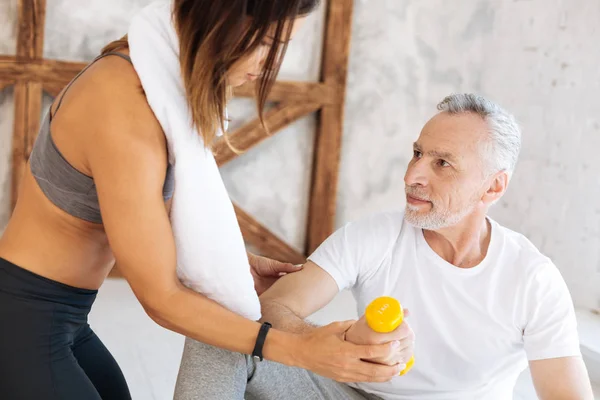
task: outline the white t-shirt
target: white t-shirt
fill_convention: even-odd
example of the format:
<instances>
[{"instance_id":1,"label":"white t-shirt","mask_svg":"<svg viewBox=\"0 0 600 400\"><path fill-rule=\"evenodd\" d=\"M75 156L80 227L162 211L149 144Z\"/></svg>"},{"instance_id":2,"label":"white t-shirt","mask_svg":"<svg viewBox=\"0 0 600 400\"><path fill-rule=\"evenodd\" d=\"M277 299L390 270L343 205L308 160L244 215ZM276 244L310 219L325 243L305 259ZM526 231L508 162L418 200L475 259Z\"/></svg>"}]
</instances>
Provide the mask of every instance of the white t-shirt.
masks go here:
<instances>
[{"instance_id":1,"label":"white t-shirt","mask_svg":"<svg viewBox=\"0 0 600 400\"><path fill-rule=\"evenodd\" d=\"M405 222L403 212L381 214L346 225L327 239L309 258L334 278L340 290L352 288L360 316L372 300L380 296L393 296L412 314L406 319L415 333L415 365L411 371L386 383L361 383L354 386L389 400L420 399L500 400L511 399L517 377L527 366L527 360L532 360L581 355L572 300L562 277L550 259L541 254L525 237L491 221L491 239L487 255L477 267L461 269L447 262L431 249L424 237L422 231Z\"/></svg>"}]
</instances>

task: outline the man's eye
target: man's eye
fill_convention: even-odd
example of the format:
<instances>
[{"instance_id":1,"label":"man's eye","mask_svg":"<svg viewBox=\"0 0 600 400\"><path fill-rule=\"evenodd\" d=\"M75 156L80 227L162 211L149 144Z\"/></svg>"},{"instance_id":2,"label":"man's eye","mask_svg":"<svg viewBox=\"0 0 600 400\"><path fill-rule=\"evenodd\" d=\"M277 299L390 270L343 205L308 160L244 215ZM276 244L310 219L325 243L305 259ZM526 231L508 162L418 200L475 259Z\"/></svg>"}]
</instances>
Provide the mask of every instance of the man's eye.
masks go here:
<instances>
[{"instance_id":1,"label":"man's eye","mask_svg":"<svg viewBox=\"0 0 600 400\"><path fill-rule=\"evenodd\" d=\"M450 165L447 161L443 160L440 159L438 162L441 167L449 167Z\"/></svg>"},{"instance_id":2,"label":"man's eye","mask_svg":"<svg viewBox=\"0 0 600 400\"><path fill-rule=\"evenodd\" d=\"M413 153L413 157L416 158L421 158L422 154L420 151L414 150Z\"/></svg>"}]
</instances>

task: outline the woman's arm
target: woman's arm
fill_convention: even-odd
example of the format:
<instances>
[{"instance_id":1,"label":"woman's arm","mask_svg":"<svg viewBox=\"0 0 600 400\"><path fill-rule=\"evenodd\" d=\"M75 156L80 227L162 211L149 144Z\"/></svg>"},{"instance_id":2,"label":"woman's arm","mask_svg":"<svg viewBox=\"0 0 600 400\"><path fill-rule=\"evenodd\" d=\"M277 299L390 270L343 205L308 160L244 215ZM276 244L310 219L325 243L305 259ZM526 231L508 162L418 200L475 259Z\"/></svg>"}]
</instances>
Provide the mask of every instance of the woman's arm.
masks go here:
<instances>
[{"instance_id":1,"label":"woman's arm","mask_svg":"<svg viewBox=\"0 0 600 400\"><path fill-rule=\"evenodd\" d=\"M254 346L260 324L237 315L205 297L183 286L176 277L176 255L174 239L162 196L167 163L165 138L159 125L138 86L122 75L107 74L104 78L99 71L97 77L107 83L98 88L96 108L99 114L88 122L95 138L94 145L86 149L86 155L97 189L106 233L120 270L150 317L162 326L202 342L237 352L250 354ZM268 334L264 349L264 357L281 363L303 367L338 380L355 381L387 381L397 373L396 368L373 365L360 360L390 353L389 345L357 346L342 342L341 334L345 327L339 324L304 335L288 333L273 329Z\"/></svg>"},{"instance_id":2,"label":"woman's arm","mask_svg":"<svg viewBox=\"0 0 600 400\"><path fill-rule=\"evenodd\" d=\"M110 102L99 102L97 109L102 117L90 124L95 137L94 144L87 150L87 158L97 189L105 230L119 268L150 317L162 326L198 340L234 351L248 353L252 351L260 324L241 317L225 309L216 303L182 285L176 275L176 255L174 238L162 194L167 166L166 140L159 124L141 93L127 76L113 76L100 88L98 98L111 98ZM277 332L270 337L272 343L269 349L273 356L289 362L284 343L293 339L287 335Z\"/></svg>"}]
</instances>

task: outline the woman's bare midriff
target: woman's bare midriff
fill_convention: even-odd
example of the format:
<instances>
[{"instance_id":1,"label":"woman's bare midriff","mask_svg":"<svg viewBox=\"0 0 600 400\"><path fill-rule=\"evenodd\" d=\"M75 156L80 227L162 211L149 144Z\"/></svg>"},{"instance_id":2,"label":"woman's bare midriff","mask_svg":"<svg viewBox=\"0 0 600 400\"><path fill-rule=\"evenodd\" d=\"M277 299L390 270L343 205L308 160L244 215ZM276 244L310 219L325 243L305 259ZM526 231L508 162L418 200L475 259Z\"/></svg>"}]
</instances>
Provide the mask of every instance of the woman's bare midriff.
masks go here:
<instances>
[{"instance_id":1,"label":"woman's bare midriff","mask_svg":"<svg viewBox=\"0 0 600 400\"><path fill-rule=\"evenodd\" d=\"M98 289L115 263L102 225L90 223L69 215L50 202L38 186L29 169L27 169L21 182L18 201L10 221L0 241L0 257L41 276L72 286L89 289Z\"/></svg>"},{"instance_id":2,"label":"woman's bare midriff","mask_svg":"<svg viewBox=\"0 0 600 400\"><path fill-rule=\"evenodd\" d=\"M98 289L113 267L115 262L103 225L88 222L72 216L60 209L47 199L32 175L28 164L20 184L18 200L10 221L0 240L0 257L41 276L72 286L87 289ZM77 101L82 100L85 104L85 96L93 95L94 73L94 68L114 68L116 73L132 73L132 67L120 62L106 58L99 61L77 80L70 89L56 118L52 125L52 137L71 165L84 174L90 174L81 151L77 147L85 138L77 135L84 135L87 119L83 110L77 110ZM70 103L75 110L69 111Z\"/></svg>"}]
</instances>

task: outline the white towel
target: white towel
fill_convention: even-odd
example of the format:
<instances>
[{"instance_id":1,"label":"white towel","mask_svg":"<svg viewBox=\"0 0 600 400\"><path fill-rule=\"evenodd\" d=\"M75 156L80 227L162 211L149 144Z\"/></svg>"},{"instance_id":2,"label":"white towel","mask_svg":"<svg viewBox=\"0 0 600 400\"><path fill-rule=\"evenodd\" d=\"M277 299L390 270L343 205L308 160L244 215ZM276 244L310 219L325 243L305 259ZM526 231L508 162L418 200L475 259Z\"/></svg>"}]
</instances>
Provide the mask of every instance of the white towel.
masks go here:
<instances>
[{"instance_id":1,"label":"white towel","mask_svg":"<svg viewBox=\"0 0 600 400\"><path fill-rule=\"evenodd\" d=\"M162 127L168 143L169 161L174 167L175 189L172 203L171 218L177 250L177 275L184 285L214 300L232 311L252 320L260 319L260 305L254 285L242 236L231 201L226 190L212 152L206 149L196 129L192 128L192 119L186 99L179 61L179 43L172 17L172 2L163 0L150 4L134 17L128 32L130 54L134 68L139 76L149 104Z\"/></svg>"}]
</instances>

